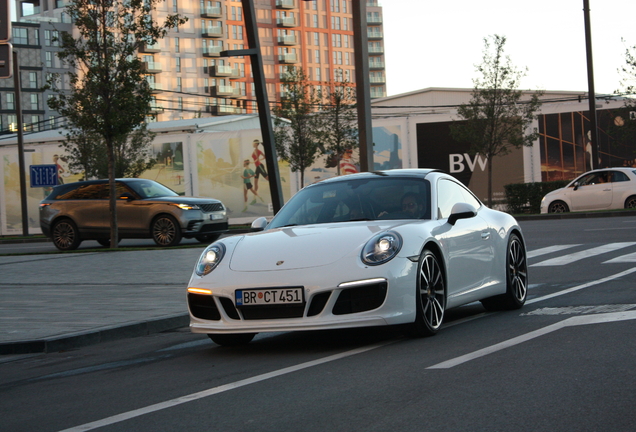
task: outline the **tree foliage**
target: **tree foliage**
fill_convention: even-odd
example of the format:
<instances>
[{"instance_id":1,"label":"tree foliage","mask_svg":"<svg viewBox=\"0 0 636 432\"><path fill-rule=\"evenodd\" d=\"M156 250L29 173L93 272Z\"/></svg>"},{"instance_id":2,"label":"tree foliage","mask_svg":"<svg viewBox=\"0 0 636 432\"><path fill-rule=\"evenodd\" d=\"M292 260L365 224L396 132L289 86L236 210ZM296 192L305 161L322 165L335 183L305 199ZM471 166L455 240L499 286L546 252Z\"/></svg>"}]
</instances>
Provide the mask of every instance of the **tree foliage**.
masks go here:
<instances>
[{"instance_id":1,"label":"tree foliage","mask_svg":"<svg viewBox=\"0 0 636 432\"><path fill-rule=\"evenodd\" d=\"M109 178L107 150L100 136L96 135L87 135L78 130L72 130L67 133L67 140L61 145L68 155L68 165L72 171L84 173L84 179L99 178ZM156 164L156 160L151 157L151 144L156 134L149 131L145 123L122 139L117 139L114 143L115 177L136 178L145 171L150 169Z\"/></svg>"},{"instance_id":2,"label":"tree foliage","mask_svg":"<svg viewBox=\"0 0 636 432\"><path fill-rule=\"evenodd\" d=\"M75 35L67 32L61 32L60 51L56 54L69 68L70 91L59 88L55 78L49 80L48 85L56 95L48 100L49 107L65 117L74 136L97 137L106 148L110 186L111 246L115 248L118 242L117 230L115 184L115 154L117 143L124 142L131 133L142 124L150 113L152 97L150 86L146 80L144 63L138 58L139 49L146 45L152 45L165 36L168 30L185 23L186 19L176 15L168 15L163 23L157 24L152 17L155 6L160 0L71 0L65 10L73 21Z\"/></svg>"},{"instance_id":3,"label":"tree foliage","mask_svg":"<svg viewBox=\"0 0 636 432\"><path fill-rule=\"evenodd\" d=\"M322 132L321 137L322 150L329 155L327 168L334 165L338 167L338 174L340 174L340 161L346 149L354 149L359 147L356 104L356 93L355 88L348 80L332 83L328 83L329 93L323 97L324 107L320 114L322 123L321 128Z\"/></svg>"},{"instance_id":4,"label":"tree foliage","mask_svg":"<svg viewBox=\"0 0 636 432\"><path fill-rule=\"evenodd\" d=\"M475 67L480 76L473 80L474 86L470 102L459 106L457 114L464 121L451 124L451 134L456 140L470 143L470 154L481 154L488 159L488 205L492 207L492 168L494 157L508 154L511 148L519 148L524 145L531 146L538 136L537 130L527 133L528 128L536 118L536 114L541 105L539 98L543 93L539 91L533 93L529 100L522 100L523 93L519 88L520 80L527 74L527 69L520 70L515 67L508 56L503 53L506 40L504 36L495 35L484 39L483 62Z\"/></svg>"},{"instance_id":5,"label":"tree foliage","mask_svg":"<svg viewBox=\"0 0 636 432\"><path fill-rule=\"evenodd\" d=\"M320 151L320 116L316 114L316 110L320 106L321 98L320 92L308 82L307 76L301 68L289 67L281 79L281 83L284 94L279 105L272 110L275 116L274 121L274 131L277 153L282 160L288 162L292 171L301 173L301 185L304 185L304 174L306 169L313 164Z\"/></svg>"}]
</instances>

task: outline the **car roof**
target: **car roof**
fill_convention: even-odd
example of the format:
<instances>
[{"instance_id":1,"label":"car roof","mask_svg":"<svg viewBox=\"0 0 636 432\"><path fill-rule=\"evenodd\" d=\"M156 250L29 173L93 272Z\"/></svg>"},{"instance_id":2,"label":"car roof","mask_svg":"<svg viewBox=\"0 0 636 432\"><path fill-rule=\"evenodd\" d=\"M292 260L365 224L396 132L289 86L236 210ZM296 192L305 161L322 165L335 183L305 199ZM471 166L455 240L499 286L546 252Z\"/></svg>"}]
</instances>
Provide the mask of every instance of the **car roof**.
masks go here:
<instances>
[{"instance_id":1,"label":"car roof","mask_svg":"<svg viewBox=\"0 0 636 432\"><path fill-rule=\"evenodd\" d=\"M413 168L411 169L398 169L356 173L343 176L338 176L323 180L319 183L335 182L353 179L360 179L378 177L414 177L423 178L433 172L437 172L442 173L443 171L436 169L429 169Z\"/></svg>"}]
</instances>

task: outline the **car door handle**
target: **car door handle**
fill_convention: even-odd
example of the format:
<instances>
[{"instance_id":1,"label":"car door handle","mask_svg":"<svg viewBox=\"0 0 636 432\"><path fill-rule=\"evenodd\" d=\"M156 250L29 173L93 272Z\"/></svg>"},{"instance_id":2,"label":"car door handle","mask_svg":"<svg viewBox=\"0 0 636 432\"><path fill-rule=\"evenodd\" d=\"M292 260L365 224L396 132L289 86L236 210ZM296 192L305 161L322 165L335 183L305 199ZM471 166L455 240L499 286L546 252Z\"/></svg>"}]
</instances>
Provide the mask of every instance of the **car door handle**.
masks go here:
<instances>
[{"instance_id":1,"label":"car door handle","mask_svg":"<svg viewBox=\"0 0 636 432\"><path fill-rule=\"evenodd\" d=\"M605 189L602 191L610 191L613 189Z\"/></svg>"},{"instance_id":2,"label":"car door handle","mask_svg":"<svg viewBox=\"0 0 636 432\"><path fill-rule=\"evenodd\" d=\"M488 240L490 237L490 233L488 232L482 232L481 235L482 240Z\"/></svg>"}]
</instances>

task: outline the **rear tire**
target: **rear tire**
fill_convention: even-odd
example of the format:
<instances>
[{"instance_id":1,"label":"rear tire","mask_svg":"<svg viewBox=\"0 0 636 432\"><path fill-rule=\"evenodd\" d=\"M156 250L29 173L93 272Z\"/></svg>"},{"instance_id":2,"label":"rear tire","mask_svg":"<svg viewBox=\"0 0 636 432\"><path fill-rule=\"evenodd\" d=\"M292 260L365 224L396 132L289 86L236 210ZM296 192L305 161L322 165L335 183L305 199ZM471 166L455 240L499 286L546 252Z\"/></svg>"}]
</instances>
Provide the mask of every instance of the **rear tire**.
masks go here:
<instances>
[{"instance_id":1,"label":"rear tire","mask_svg":"<svg viewBox=\"0 0 636 432\"><path fill-rule=\"evenodd\" d=\"M212 341L218 345L223 346L234 346L245 345L252 341L256 334L257 333L241 333L239 334L208 334L208 336Z\"/></svg>"},{"instance_id":2,"label":"rear tire","mask_svg":"<svg viewBox=\"0 0 636 432\"><path fill-rule=\"evenodd\" d=\"M63 219L56 222L53 226L51 232L51 237L54 244L59 250L64 251L75 250L80 245L82 241L80 237L78 229L74 222L69 219Z\"/></svg>"},{"instance_id":3,"label":"rear tire","mask_svg":"<svg viewBox=\"0 0 636 432\"><path fill-rule=\"evenodd\" d=\"M548 209L548 213L564 213L569 212L569 208L567 204L565 202L561 201L554 201L549 205Z\"/></svg>"},{"instance_id":4,"label":"rear tire","mask_svg":"<svg viewBox=\"0 0 636 432\"><path fill-rule=\"evenodd\" d=\"M151 228L152 237L156 244L163 247L175 246L179 244L182 236L180 227L176 220L172 216L166 215L160 215L153 222Z\"/></svg>"},{"instance_id":5,"label":"rear tire","mask_svg":"<svg viewBox=\"0 0 636 432\"><path fill-rule=\"evenodd\" d=\"M418 269L416 285L416 315L415 322L411 324L409 334L415 337L422 337L435 335L441 326L443 321L446 305L446 289L444 275L437 256L429 250L425 249L421 255L418 264Z\"/></svg>"},{"instance_id":6,"label":"rear tire","mask_svg":"<svg viewBox=\"0 0 636 432\"><path fill-rule=\"evenodd\" d=\"M527 259L524 246L519 236L515 234L511 234L508 242L506 262L506 292L505 294L481 300L482 305L489 311L520 309L525 303L527 296L528 279L527 266Z\"/></svg>"},{"instance_id":7,"label":"rear tire","mask_svg":"<svg viewBox=\"0 0 636 432\"><path fill-rule=\"evenodd\" d=\"M625 202L625 208L628 209L635 209L636 207L636 195L635 195L627 198Z\"/></svg>"}]
</instances>

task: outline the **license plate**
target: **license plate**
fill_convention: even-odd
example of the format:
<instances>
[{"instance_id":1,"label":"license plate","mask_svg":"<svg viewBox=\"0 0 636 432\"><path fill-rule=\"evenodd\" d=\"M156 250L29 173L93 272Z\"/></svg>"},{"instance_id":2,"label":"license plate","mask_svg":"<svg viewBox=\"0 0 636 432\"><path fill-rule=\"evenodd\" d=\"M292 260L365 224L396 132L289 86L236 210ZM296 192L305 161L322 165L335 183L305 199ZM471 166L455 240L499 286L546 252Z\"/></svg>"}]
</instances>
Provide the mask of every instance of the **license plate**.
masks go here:
<instances>
[{"instance_id":1,"label":"license plate","mask_svg":"<svg viewBox=\"0 0 636 432\"><path fill-rule=\"evenodd\" d=\"M219 220L223 219L223 215L217 214L211 214L210 216L210 220Z\"/></svg>"},{"instance_id":2,"label":"license plate","mask_svg":"<svg viewBox=\"0 0 636 432\"><path fill-rule=\"evenodd\" d=\"M301 304L304 302L303 291L303 287L295 287L293 288L284 288L256 289L236 290L235 293L236 306L249 306L272 305L280 305Z\"/></svg>"}]
</instances>

